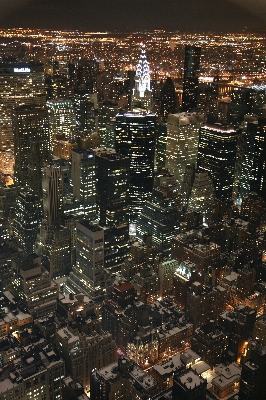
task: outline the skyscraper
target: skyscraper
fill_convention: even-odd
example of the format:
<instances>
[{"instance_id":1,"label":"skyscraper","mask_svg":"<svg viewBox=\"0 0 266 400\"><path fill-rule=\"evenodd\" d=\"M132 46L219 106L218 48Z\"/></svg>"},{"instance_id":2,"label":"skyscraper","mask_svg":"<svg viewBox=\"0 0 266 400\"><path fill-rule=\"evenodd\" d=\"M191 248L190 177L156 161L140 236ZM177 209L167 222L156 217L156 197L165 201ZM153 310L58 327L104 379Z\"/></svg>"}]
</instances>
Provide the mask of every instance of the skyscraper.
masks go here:
<instances>
[{"instance_id":1,"label":"skyscraper","mask_svg":"<svg viewBox=\"0 0 266 400\"><path fill-rule=\"evenodd\" d=\"M15 166L14 168L15 182L21 186L30 188L41 197L41 186L42 168L45 163L49 162L50 156L50 135L48 119L48 110L43 106L23 105L16 108L13 112L14 151L15 159Z\"/></svg>"},{"instance_id":2,"label":"skyscraper","mask_svg":"<svg viewBox=\"0 0 266 400\"><path fill-rule=\"evenodd\" d=\"M167 77L166 81L165 81L161 91L160 100L160 115L163 117L167 117L169 113L173 113L172 114L176 112L176 101L175 88L172 79L169 77Z\"/></svg>"},{"instance_id":3,"label":"skyscraper","mask_svg":"<svg viewBox=\"0 0 266 400\"><path fill-rule=\"evenodd\" d=\"M204 121L204 114L200 113L177 113L168 115L167 124L166 156L166 168L176 176L178 186L179 190L183 181L185 171L187 164L197 163L197 158L199 130Z\"/></svg>"},{"instance_id":4,"label":"skyscraper","mask_svg":"<svg viewBox=\"0 0 266 400\"><path fill-rule=\"evenodd\" d=\"M130 158L129 192L129 198L130 220L135 221L143 205L148 193L151 193L153 185L154 159L155 139L156 118L155 114L137 114L129 113L127 114L118 114L116 118L116 141L115 145L117 153L118 153Z\"/></svg>"},{"instance_id":5,"label":"skyscraper","mask_svg":"<svg viewBox=\"0 0 266 400\"><path fill-rule=\"evenodd\" d=\"M5 174L13 174L13 145L12 116L12 110L22 104L27 104L44 105L46 100L43 65L40 63L15 63L11 62L9 63L1 63L0 66L0 153L0 170Z\"/></svg>"},{"instance_id":6,"label":"skyscraper","mask_svg":"<svg viewBox=\"0 0 266 400\"><path fill-rule=\"evenodd\" d=\"M219 124L213 125L206 125L200 128L199 138L198 157L197 163L199 171L208 171L213 181L217 197L229 203L232 199L235 163L238 135L239 132L235 130L230 126L223 126Z\"/></svg>"},{"instance_id":7,"label":"skyscraper","mask_svg":"<svg viewBox=\"0 0 266 400\"><path fill-rule=\"evenodd\" d=\"M197 104L198 86L198 79L200 63L201 48L194 46L186 46L185 49L184 72L183 85L182 108L183 111L190 111L196 109Z\"/></svg>"},{"instance_id":8,"label":"skyscraper","mask_svg":"<svg viewBox=\"0 0 266 400\"><path fill-rule=\"evenodd\" d=\"M146 111L150 111L151 109L152 98L151 97L152 94L150 86L150 74L149 65L146 54L145 46L143 46L141 52L139 60L136 67L135 82L135 89L133 89L133 97L132 101L138 106L145 109Z\"/></svg>"},{"instance_id":9,"label":"skyscraper","mask_svg":"<svg viewBox=\"0 0 266 400\"><path fill-rule=\"evenodd\" d=\"M73 105L72 101L59 99L60 100L51 100L47 101L47 105L49 116L49 121L52 141L60 138L63 139L69 140L73 139L75 133L76 127L76 119Z\"/></svg>"},{"instance_id":10,"label":"skyscraper","mask_svg":"<svg viewBox=\"0 0 266 400\"><path fill-rule=\"evenodd\" d=\"M76 149L71 151L71 176L73 192L73 196L79 204L78 211L79 215L85 216L90 220L94 220L96 216L96 179L95 175L96 171L95 160L95 156L94 152L88 150L82 149Z\"/></svg>"},{"instance_id":11,"label":"skyscraper","mask_svg":"<svg viewBox=\"0 0 266 400\"><path fill-rule=\"evenodd\" d=\"M46 219L48 226L60 219L62 212L63 188L61 172L60 166L53 164L46 164L43 170L42 189L43 187L43 202L44 218Z\"/></svg>"},{"instance_id":12,"label":"skyscraper","mask_svg":"<svg viewBox=\"0 0 266 400\"><path fill-rule=\"evenodd\" d=\"M97 181L96 185L97 189L97 203L99 218L99 225L104 228L104 243L105 251L104 262L105 268L119 270L122 263L128 257L129 251L128 245L129 231L129 204L128 183L129 177L130 159L117 153L111 149L96 149L96 165L97 163L96 173Z\"/></svg>"},{"instance_id":13,"label":"skyscraper","mask_svg":"<svg viewBox=\"0 0 266 400\"><path fill-rule=\"evenodd\" d=\"M266 166L265 162L266 142L266 118L260 118L256 121L247 123L246 129L244 128L243 136L244 134L243 158L241 172L239 178L239 193L240 197L248 195L249 191L255 191L266 201Z\"/></svg>"},{"instance_id":14,"label":"skyscraper","mask_svg":"<svg viewBox=\"0 0 266 400\"><path fill-rule=\"evenodd\" d=\"M13 230L14 234L23 250L29 254L34 253L34 247L42 216L42 206L40 198L35 194L31 192L20 192L17 197L16 205L15 210L15 217L13 225Z\"/></svg>"}]
</instances>

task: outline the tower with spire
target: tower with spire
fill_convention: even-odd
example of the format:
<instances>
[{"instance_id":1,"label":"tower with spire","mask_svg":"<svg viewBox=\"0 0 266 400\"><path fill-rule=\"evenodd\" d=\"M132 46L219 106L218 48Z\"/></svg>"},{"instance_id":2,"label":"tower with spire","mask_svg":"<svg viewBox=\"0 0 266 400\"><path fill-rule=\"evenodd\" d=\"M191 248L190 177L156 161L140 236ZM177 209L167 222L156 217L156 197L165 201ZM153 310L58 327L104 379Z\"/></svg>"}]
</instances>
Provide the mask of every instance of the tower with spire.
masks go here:
<instances>
[{"instance_id":1,"label":"tower with spire","mask_svg":"<svg viewBox=\"0 0 266 400\"><path fill-rule=\"evenodd\" d=\"M145 45L143 44L139 60L136 67L135 83L135 87L133 90L133 105L136 107L143 108L147 111L151 111L151 101L150 78L150 73L149 64L147 60Z\"/></svg>"}]
</instances>

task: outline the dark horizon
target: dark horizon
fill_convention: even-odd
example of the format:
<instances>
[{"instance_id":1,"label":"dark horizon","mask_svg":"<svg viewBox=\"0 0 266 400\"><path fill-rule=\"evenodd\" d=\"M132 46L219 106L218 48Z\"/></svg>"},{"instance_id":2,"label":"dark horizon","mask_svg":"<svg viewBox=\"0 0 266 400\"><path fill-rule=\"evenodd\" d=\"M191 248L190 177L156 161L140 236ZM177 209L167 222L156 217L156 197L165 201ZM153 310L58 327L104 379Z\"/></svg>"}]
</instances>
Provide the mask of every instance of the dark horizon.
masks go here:
<instances>
[{"instance_id":1,"label":"dark horizon","mask_svg":"<svg viewBox=\"0 0 266 400\"><path fill-rule=\"evenodd\" d=\"M263 0L200 0L187 0L184 5L182 0L153 0L112 0L100 0L96 3L90 0L13 0L7 5L5 0L0 0L0 28L24 28L37 29L95 31L122 32L129 32L143 30L155 30L178 31L183 33L220 32L224 33L255 32L266 30L266 11Z\"/></svg>"}]
</instances>

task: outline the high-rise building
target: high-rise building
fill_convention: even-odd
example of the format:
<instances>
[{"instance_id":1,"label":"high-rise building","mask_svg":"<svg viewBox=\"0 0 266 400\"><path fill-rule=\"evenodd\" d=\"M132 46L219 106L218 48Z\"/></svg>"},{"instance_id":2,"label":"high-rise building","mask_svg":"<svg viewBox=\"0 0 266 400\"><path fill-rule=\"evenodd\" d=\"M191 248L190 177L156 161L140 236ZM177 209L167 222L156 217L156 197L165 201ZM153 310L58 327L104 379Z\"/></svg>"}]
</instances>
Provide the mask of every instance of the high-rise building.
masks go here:
<instances>
[{"instance_id":1,"label":"high-rise building","mask_svg":"<svg viewBox=\"0 0 266 400\"><path fill-rule=\"evenodd\" d=\"M197 164L199 171L208 171L213 181L217 197L226 202L232 201L234 174L238 134L239 132L234 129L230 126L221 126L219 123L214 125L206 125L200 128L198 154Z\"/></svg>"},{"instance_id":2,"label":"high-rise building","mask_svg":"<svg viewBox=\"0 0 266 400\"><path fill-rule=\"evenodd\" d=\"M135 221L146 199L147 194L151 193L153 185L154 157L156 117L154 114L133 114L118 114L116 118L116 141L115 145L117 153L118 153L130 158L129 192L130 216L131 220Z\"/></svg>"},{"instance_id":3,"label":"high-rise building","mask_svg":"<svg viewBox=\"0 0 266 400\"><path fill-rule=\"evenodd\" d=\"M147 197L147 199L143 206L142 210L137 221L137 235L139 239L143 240L146 235L151 235L153 245L157 246L162 251L166 251L170 252L172 239L179 231L179 220L178 222L180 203L178 200L177 194L167 187L159 186L154 188L151 195Z\"/></svg>"},{"instance_id":4,"label":"high-rise building","mask_svg":"<svg viewBox=\"0 0 266 400\"><path fill-rule=\"evenodd\" d=\"M73 293L84 293L90 296L98 304L102 302L107 292L107 288L111 284L108 280L109 276L104 268L104 229L97 225L85 220L76 223L76 264L69 276L67 283L67 285Z\"/></svg>"},{"instance_id":5,"label":"high-rise building","mask_svg":"<svg viewBox=\"0 0 266 400\"><path fill-rule=\"evenodd\" d=\"M147 111L151 111L151 104L152 100L151 96L152 94L150 86L150 72L149 65L146 54L145 46L142 46L140 57L136 67L135 82L135 89L133 89L133 98L132 100L134 104L143 108Z\"/></svg>"},{"instance_id":6,"label":"high-rise building","mask_svg":"<svg viewBox=\"0 0 266 400\"><path fill-rule=\"evenodd\" d=\"M59 139L63 139L70 140L74 138L76 127L76 118L72 101L68 100L59 99L57 100L48 100L46 104L47 104L49 119L50 129L52 141Z\"/></svg>"},{"instance_id":7,"label":"high-rise building","mask_svg":"<svg viewBox=\"0 0 266 400\"><path fill-rule=\"evenodd\" d=\"M236 127L243 121L246 114L254 114L258 116L261 116L263 112L263 107L266 101L265 89L260 89L253 87L244 87L238 86L234 88L231 97L231 101L228 108L228 123Z\"/></svg>"},{"instance_id":8,"label":"high-rise building","mask_svg":"<svg viewBox=\"0 0 266 400\"><path fill-rule=\"evenodd\" d=\"M214 186L212 181L207 172L195 172L195 176L191 192L188 203L188 211L192 211L197 212L203 214L203 223L207 222L211 220L215 195L214 190Z\"/></svg>"},{"instance_id":9,"label":"high-rise building","mask_svg":"<svg viewBox=\"0 0 266 400\"><path fill-rule=\"evenodd\" d=\"M94 220L96 216L96 178L95 153L91 151L83 149L76 149L71 151L71 176L73 192L73 196L79 204L79 209L78 214L91 220Z\"/></svg>"},{"instance_id":10,"label":"high-rise building","mask_svg":"<svg viewBox=\"0 0 266 400\"><path fill-rule=\"evenodd\" d=\"M241 201L243 197L248 195L250 191L254 191L266 201L266 167L265 162L266 140L266 135L265 131L266 123L266 118L256 118L255 120L244 123L240 137L237 155L238 167L236 171L235 181L234 183L236 194L240 201Z\"/></svg>"},{"instance_id":11,"label":"high-rise building","mask_svg":"<svg viewBox=\"0 0 266 400\"><path fill-rule=\"evenodd\" d=\"M74 108L76 115L77 129L81 131L86 130L90 132L95 130L96 115L98 108L98 104L97 93L89 93L89 91L85 89L76 89L74 92Z\"/></svg>"},{"instance_id":12,"label":"high-rise building","mask_svg":"<svg viewBox=\"0 0 266 400\"><path fill-rule=\"evenodd\" d=\"M60 219L62 212L63 190L63 185L62 180L61 169L59 165L53 164L46 164L43 170L42 189L43 187L43 205L44 217L47 221L48 225L49 226Z\"/></svg>"},{"instance_id":13,"label":"high-rise building","mask_svg":"<svg viewBox=\"0 0 266 400\"><path fill-rule=\"evenodd\" d=\"M34 247L42 216L42 204L40 198L35 194L31 192L20 192L17 197L16 203L15 214L15 218L13 222L13 232L23 250L29 254L32 254L34 251Z\"/></svg>"},{"instance_id":14,"label":"high-rise building","mask_svg":"<svg viewBox=\"0 0 266 400\"><path fill-rule=\"evenodd\" d=\"M14 151L15 163L14 172L15 182L22 187L32 189L34 193L42 197L41 190L41 185L42 169L44 164L50 161L50 137L48 117L48 110L43 106L27 105L23 105L16 108L13 112Z\"/></svg>"},{"instance_id":15,"label":"high-rise building","mask_svg":"<svg viewBox=\"0 0 266 400\"><path fill-rule=\"evenodd\" d=\"M183 181L185 171L187 164L196 163L197 159L199 131L204 122L204 114L198 113L177 113L177 114L168 114L167 125L166 156L166 168L172 173L176 175L178 186L180 188Z\"/></svg>"},{"instance_id":16,"label":"high-rise building","mask_svg":"<svg viewBox=\"0 0 266 400\"><path fill-rule=\"evenodd\" d=\"M190 111L196 109L197 105L198 87L198 79L200 63L201 48L194 46L186 46L185 49L184 72L183 85L182 108L183 111Z\"/></svg>"},{"instance_id":17,"label":"high-rise building","mask_svg":"<svg viewBox=\"0 0 266 400\"><path fill-rule=\"evenodd\" d=\"M8 63L1 63L0 66L0 152L1 150L0 169L3 174L9 174L13 175L13 141L12 118L12 110L23 104L45 105L46 97L44 81L44 70L42 64L33 62L29 63L17 63L12 62Z\"/></svg>"},{"instance_id":18,"label":"high-rise building","mask_svg":"<svg viewBox=\"0 0 266 400\"><path fill-rule=\"evenodd\" d=\"M170 112L172 114L176 112L176 99L175 88L172 80L169 76L164 83L164 84L161 91L160 100L160 115L163 117L167 117Z\"/></svg>"},{"instance_id":19,"label":"high-rise building","mask_svg":"<svg viewBox=\"0 0 266 400\"><path fill-rule=\"evenodd\" d=\"M95 149L96 157L97 203L100 227L104 227L104 247L105 251L104 258L104 262L105 268L118 270L129 254L128 240L129 238L129 202L128 185L130 169L130 159L117 153L112 149Z\"/></svg>"}]
</instances>

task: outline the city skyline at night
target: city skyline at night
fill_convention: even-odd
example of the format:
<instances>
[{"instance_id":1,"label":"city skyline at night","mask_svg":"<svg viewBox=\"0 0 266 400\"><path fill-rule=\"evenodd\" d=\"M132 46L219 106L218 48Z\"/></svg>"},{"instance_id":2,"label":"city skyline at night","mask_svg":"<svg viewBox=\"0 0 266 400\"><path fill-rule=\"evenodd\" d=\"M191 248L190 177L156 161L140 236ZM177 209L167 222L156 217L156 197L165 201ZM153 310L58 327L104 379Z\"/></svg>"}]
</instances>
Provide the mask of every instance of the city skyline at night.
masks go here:
<instances>
[{"instance_id":1,"label":"city skyline at night","mask_svg":"<svg viewBox=\"0 0 266 400\"><path fill-rule=\"evenodd\" d=\"M0 400L265 400L266 348L266 29L266 13L262 1L240 0L135 1L35 0L14 0L4 8L0 22Z\"/></svg>"}]
</instances>

